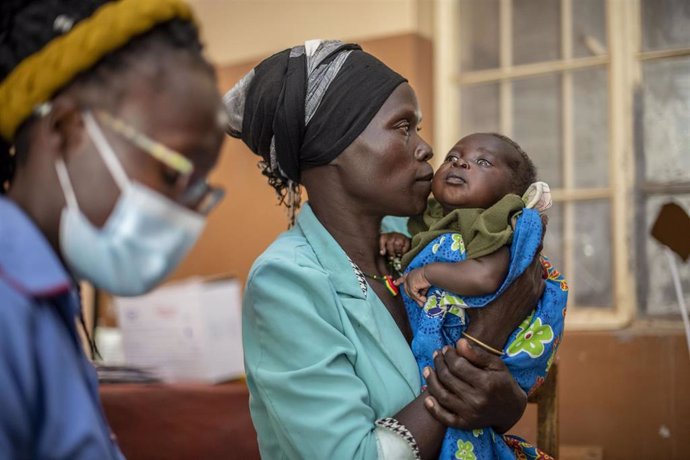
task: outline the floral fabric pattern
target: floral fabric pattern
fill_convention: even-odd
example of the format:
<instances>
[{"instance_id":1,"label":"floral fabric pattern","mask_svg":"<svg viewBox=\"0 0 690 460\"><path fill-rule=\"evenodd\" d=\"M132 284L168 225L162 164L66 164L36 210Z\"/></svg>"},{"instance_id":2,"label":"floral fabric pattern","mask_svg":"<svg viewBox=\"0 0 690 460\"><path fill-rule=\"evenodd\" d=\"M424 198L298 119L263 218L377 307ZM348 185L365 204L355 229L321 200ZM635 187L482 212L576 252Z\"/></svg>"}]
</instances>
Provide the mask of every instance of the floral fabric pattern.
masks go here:
<instances>
[{"instance_id":1,"label":"floral fabric pattern","mask_svg":"<svg viewBox=\"0 0 690 460\"><path fill-rule=\"evenodd\" d=\"M458 440L457 445L457 449L455 453L455 458L461 460L478 460L474 453L474 445L469 441L463 442L462 440Z\"/></svg>"},{"instance_id":2,"label":"floral fabric pattern","mask_svg":"<svg viewBox=\"0 0 690 460\"><path fill-rule=\"evenodd\" d=\"M541 242L542 232L541 220L535 210L525 209L517 220L510 250L510 267L505 280L497 292L484 296L463 296L432 286L427 293L427 301L422 309L403 293L403 297L413 333L412 350L419 366L422 384L427 385L421 372L425 366L433 366L432 353L446 345L455 345L468 325L469 318L466 314L467 308L481 308L501 294L533 261ZM544 293L530 316L512 333L507 342L503 359L514 377L524 391L529 392L535 391L543 382L554 358L562 335L568 291L567 284L561 275L546 258L541 258L546 286ZM532 459L546 460L550 458L523 440L515 437L498 435L490 428L467 430L448 428L439 458L443 460ZM449 232L434 239L412 260L406 272L433 262L459 262L466 259L465 241L458 232Z\"/></svg>"},{"instance_id":3,"label":"floral fabric pattern","mask_svg":"<svg viewBox=\"0 0 690 460\"><path fill-rule=\"evenodd\" d=\"M526 353L532 358L537 358L544 354L546 349L545 344L551 343L554 339L554 334L552 328L547 324L542 324L541 318L536 318L536 320L525 329L521 331L505 352L510 356L514 356L522 352Z\"/></svg>"},{"instance_id":4,"label":"floral fabric pattern","mask_svg":"<svg viewBox=\"0 0 690 460\"><path fill-rule=\"evenodd\" d=\"M442 236L439 241L432 246L432 253L435 254L436 254L441 246L444 242L445 240L445 236Z\"/></svg>"},{"instance_id":5,"label":"floral fabric pattern","mask_svg":"<svg viewBox=\"0 0 690 460\"><path fill-rule=\"evenodd\" d=\"M515 456L514 458L520 460L555 460L554 458L517 436L513 435L504 435L504 441L510 448L514 452Z\"/></svg>"},{"instance_id":6,"label":"floral fabric pattern","mask_svg":"<svg viewBox=\"0 0 690 460\"><path fill-rule=\"evenodd\" d=\"M452 239L451 250L454 251L458 252L465 253L465 248L464 241L461 235L457 233L452 235Z\"/></svg>"}]
</instances>

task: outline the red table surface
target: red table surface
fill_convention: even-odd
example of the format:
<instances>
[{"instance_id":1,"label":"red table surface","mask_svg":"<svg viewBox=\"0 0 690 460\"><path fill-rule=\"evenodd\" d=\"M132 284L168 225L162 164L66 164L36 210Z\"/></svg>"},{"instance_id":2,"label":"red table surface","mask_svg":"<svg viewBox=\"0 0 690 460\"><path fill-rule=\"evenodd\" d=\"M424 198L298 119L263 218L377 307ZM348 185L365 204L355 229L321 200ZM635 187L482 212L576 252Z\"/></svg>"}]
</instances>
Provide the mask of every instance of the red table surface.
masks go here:
<instances>
[{"instance_id":1,"label":"red table surface","mask_svg":"<svg viewBox=\"0 0 690 460\"><path fill-rule=\"evenodd\" d=\"M255 431L251 421L248 405L248 391L245 382L234 382L216 385L176 384L101 384L100 392L105 413L122 451L128 460L225 459L260 459Z\"/></svg>"}]
</instances>

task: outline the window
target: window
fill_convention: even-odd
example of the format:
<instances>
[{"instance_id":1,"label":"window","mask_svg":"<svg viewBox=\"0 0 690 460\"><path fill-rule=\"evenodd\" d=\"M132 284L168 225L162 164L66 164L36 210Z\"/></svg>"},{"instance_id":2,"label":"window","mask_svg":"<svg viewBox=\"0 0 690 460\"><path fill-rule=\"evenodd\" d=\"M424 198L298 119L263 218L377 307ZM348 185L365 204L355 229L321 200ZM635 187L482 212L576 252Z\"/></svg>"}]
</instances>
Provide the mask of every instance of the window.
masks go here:
<instances>
[{"instance_id":1,"label":"window","mask_svg":"<svg viewBox=\"0 0 690 460\"><path fill-rule=\"evenodd\" d=\"M684 193L685 206L690 205L690 27L690 3L684 0L437 0L436 7L435 67L436 101L436 134L441 152L467 133L479 131L499 131L515 139L536 162L540 177L552 186L555 204L550 213L545 252L564 273L571 286L568 323L571 328L621 327L632 319L638 306L651 315L678 310L662 252L648 234L659 207L669 196ZM690 292L690 269L685 265L686 292Z\"/></svg>"},{"instance_id":2,"label":"window","mask_svg":"<svg viewBox=\"0 0 690 460\"><path fill-rule=\"evenodd\" d=\"M666 260L659 246L647 236L661 205L672 197L686 209L690 209L690 26L690 2L683 0L642 0L641 5L641 49L638 55L640 70L640 80L635 89L635 146L638 169L636 173L637 194L636 207L636 228L640 229L636 237L636 250L639 255L637 276L640 304L649 314L660 315L677 312L678 308ZM681 264L680 269L684 292L690 294L690 264Z\"/></svg>"}]
</instances>

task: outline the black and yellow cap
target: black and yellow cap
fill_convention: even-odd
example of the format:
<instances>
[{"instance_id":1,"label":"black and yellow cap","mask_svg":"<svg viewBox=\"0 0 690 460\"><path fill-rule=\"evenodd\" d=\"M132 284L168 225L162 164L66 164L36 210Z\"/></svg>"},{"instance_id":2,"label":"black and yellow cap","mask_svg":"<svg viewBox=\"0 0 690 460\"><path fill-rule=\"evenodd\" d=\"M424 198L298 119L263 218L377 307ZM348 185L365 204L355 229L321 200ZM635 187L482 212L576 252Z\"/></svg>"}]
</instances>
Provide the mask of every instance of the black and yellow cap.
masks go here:
<instances>
[{"instance_id":1,"label":"black and yellow cap","mask_svg":"<svg viewBox=\"0 0 690 460\"><path fill-rule=\"evenodd\" d=\"M115 1L93 0L1 0L0 5L0 136L10 143L20 126L38 105L49 100L56 92L68 84L79 74L91 68L105 56L127 44L132 38L145 33L159 24L175 19L194 21L191 9L184 0L119 0Z\"/></svg>"}]
</instances>

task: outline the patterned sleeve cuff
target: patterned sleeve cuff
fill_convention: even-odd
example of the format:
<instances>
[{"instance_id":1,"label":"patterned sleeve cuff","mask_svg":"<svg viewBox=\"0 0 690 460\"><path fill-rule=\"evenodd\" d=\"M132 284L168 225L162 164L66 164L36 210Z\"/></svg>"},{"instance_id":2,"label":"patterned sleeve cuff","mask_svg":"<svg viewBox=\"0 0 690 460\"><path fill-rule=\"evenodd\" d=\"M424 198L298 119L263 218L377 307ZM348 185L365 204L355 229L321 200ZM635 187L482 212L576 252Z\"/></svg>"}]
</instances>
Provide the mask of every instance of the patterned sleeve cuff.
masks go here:
<instances>
[{"instance_id":1,"label":"patterned sleeve cuff","mask_svg":"<svg viewBox=\"0 0 690 460\"><path fill-rule=\"evenodd\" d=\"M404 425L394 418L388 417L376 421L376 430L379 458L383 460L394 459L410 459L419 460L421 459L418 447L416 441L408 429Z\"/></svg>"}]
</instances>

